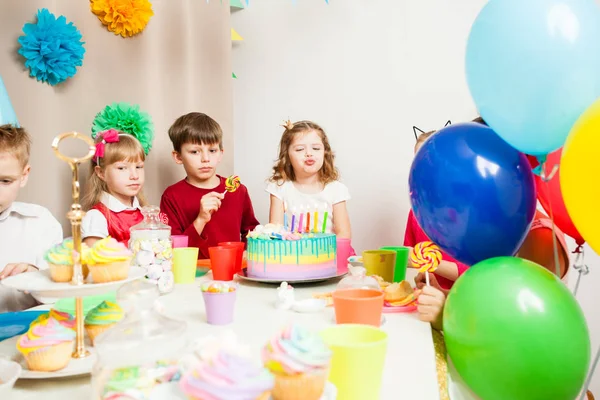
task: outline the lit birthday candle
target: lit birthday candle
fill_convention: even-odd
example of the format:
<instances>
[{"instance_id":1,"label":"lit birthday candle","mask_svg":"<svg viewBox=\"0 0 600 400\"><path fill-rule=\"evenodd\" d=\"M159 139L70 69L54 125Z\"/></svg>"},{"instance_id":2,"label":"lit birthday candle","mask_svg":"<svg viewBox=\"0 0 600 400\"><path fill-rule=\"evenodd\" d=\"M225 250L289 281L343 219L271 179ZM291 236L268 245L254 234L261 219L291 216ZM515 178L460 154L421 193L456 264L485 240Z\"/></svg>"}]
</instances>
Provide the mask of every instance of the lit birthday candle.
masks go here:
<instances>
[{"instance_id":1,"label":"lit birthday candle","mask_svg":"<svg viewBox=\"0 0 600 400\"><path fill-rule=\"evenodd\" d=\"M318 205L316 205L314 215L314 226L313 231L314 233L318 233L318 224L319 216L318 209Z\"/></svg>"},{"instance_id":2,"label":"lit birthday candle","mask_svg":"<svg viewBox=\"0 0 600 400\"><path fill-rule=\"evenodd\" d=\"M302 206L300 206L300 213L298 225L298 232L301 233L302 233L304 227L303 222L304 213L303 211L304 207Z\"/></svg>"},{"instance_id":3,"label":"lit birthday candle","mask_svg":"<svg viewBox=\"0 0 600 400\"><path fill-rule=\"evenodd\" d=\"M294 232L295 226L295 207L293 207L292 210L292 214L291 227L290 232Z\"/></svg>"},{"instance_id":4,"label":"lit birthday candle","mask_svg":"<svg viewBox=\"0 0 600 400\"><path fill-rule=\"evenodd\" d=\"M306 233L310 233L310 216L311 218L310 211L310 206L307 207L306 218L306 227L305 231Z\"/></svg>"},{"instance_id":5,"label":"lit birthday candle","mask_svg":"<svg viewBox=\"0 0 600 400\"><path fill-rule=\"evenodd\" d=\"M287 204L288 203L284 202L284 230L287 230L288 228L288 221L287 208Z\"/></svg>"},{"instance_id":6,"label":"lit birthday candle","mask_svg":"<svg viewBox=\"0 0 600 400\"><path fill-rule=\"evenodd\" d=\"M328 216L327 204L325 204L325 208L323 222L322 229L322 233L326 233L326 229Z\"/></svg>"}]
</instances>

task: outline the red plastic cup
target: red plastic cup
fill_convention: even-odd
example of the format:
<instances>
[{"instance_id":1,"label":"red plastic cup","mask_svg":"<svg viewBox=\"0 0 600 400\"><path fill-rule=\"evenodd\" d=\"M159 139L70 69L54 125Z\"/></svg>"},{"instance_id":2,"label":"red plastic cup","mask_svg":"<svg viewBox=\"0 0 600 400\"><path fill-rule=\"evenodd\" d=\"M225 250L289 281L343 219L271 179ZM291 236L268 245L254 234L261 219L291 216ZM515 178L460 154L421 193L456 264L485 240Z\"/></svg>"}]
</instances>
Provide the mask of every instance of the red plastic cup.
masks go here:
<instances>
[{"instance_id":1,"label":"red plastic cup","mask_svg":"<svg viewBox=\"0 0 600 400\"><path fill-rule=\"evenodd\" d=\"M236 256L234 274L241 272L242 268L242 265L243 255L245 247L245 243L241 242L222 242L217 244L219 245L217 246L226 247L232 247L236 249Z\"/></svg>"},{"instance_id":2,"label":"red plastic cup","mask_svg":"<svg viewBox=\"0 0 600 400\"><path fill-rule=\"evenodd\" d=\"M212 325L226 325L232 323L234 314L236 295L237 291L232 291L234 292L219 293L202 292L204 300L207 322Z\"/></svg>"},{"instance_id":3,"label":"red plastic cup","mask_svg":"<svg viewBox=\"0 0 600 400\"><path fill-rule=\"evenodd\" d=\"M348 268L347 267L348 263L348 259L352 254L351 239L343 238L336 238L337 254L337 271L338 275L348 272Z\"/></svg>"},{"instance_id":4,"label":"red plastic cup","mask_svg":"<svg viewBox=\"0 0 600 400\"><path fill-rule=\"evenodd\" d=\"M172 235L171 237L173 245L173 248L183 248L188 247L189 239L190 238L186 235Z\"/></svg>"},{"instance_id":5,"label":"red plastic cup","mask_svg":"<svg viewBox=\"0 0 600 400\"><path fill-rule=\"evenodd\" d=\"M213 279L221 281L233 281L234 272L236 265L237 249L234 247L229 247L217 246L209 248L209 254L211 262L211 267L213 274Z\"/></svg>"}]
</instances>

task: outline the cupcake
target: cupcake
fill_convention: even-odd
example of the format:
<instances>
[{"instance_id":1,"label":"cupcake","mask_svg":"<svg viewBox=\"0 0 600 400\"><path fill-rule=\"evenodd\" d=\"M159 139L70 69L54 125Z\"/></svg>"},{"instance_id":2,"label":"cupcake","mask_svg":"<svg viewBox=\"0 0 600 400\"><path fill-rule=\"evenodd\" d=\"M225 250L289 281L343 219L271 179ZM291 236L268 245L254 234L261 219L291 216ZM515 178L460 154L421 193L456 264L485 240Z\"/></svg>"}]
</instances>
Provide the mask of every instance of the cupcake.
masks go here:
<instances>
[{"instance_id":1,"label":"cupcake","mask_svg":"<svg viewBox=\"0 0 600 400\"><path fill-rule=\"evenodd\" d=\"M123 318L123 312L121 308L118 304L108 301L104 301L89 312L86 317L84 322L86 331L92 343L93 344L96 337L113 326Z\"/></svg>"},{"instance_id":2,"label":"cupcake","mask_svg":"<svg viewBox=\"0 0 600 400\"><path fill-rule=\"evenodd\" d=\"M59 370L67 366L71 358L75 336L75 332L71 329L65 327L53 318L47 318L40 322L35 322L31 324L28 332L21 336L17 343L17 350L24 356L29 370L34 371L39 371L50 372Z\"/></svg>"},{"instance_id":3,"label":"cupcake","mask_svg":"<svg viewBox=\"0 0 600 400\"><path fill-rule=\"evenodd\" d=\"M73 267L73 260L72 256L73 248L73 243L71 238L67 238L61 243L54 246L47 251L44 257L49 267L51 279L56 282L67 282L71 281L74 272ZM86 257L89 250L86 245L82 243L82 250L83 256L81 261L83 265L86 263ZM84 277L87 273L84 267Z\"/></svg>"},{"instance_id":4,"label":"cupcake","mask_svg":"<svg viewBox=\"0 0 600 400\"><path fill-rule=\"evenodd\" d=\"M111 237L107 237L96 242L90 250L88 260L88 266L92 279L94 283L103 283L122 280L126 279L128 275L128 271L131 263L132 253L126 246Z\"/></svg>"},{"instance_id":5,"label":"cupcake","mask_svg":"<svg viewBox=\"0 0 600 400\"><path fill-rule=\"evenodd\" d=\"M59 324L65 327L76 331L76 321L74 317L70 314L65 312L58 311L52 308L49 313L43 314L38 317L32 324L37 323L43 322L49 318L52 318L59 322Z\"/></svg>"},{"instance_id":6,"label":"cupcake","mask_svg":"<svg viewBox=\"0 0 600 400\"><path fill-rule=\"evenodd\" d=\"M329 367L332 354L330 350L318 335L296 326L290 326L268 342L263 349L262 356L265 367L275 375L275 384L272 393L274 400L319 400L323 394L329 371Z\"/></svg>"},{"instance_id":7,"label":"cupcake","mask_svg":"<svg viewBox=\"0 0 600 400\"><path fill-rule=\"evenodd\" d=\"M179 384L182 391L190 400L268 400L275 379L266 369L244 357L222 350L208 360L203 361L185 373Z\"/></svg>"}]
</instances>

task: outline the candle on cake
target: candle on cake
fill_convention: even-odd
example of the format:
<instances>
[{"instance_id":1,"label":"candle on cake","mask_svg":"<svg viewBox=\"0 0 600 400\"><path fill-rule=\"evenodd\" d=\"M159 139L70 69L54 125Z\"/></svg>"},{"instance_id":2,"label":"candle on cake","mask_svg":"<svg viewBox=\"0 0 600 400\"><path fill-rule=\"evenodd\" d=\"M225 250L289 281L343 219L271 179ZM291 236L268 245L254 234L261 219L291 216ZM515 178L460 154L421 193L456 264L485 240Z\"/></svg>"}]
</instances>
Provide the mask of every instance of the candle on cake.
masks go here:
<instances>
[{"instance_id":1,"label":"candle on cake","mask_svg":"<svg viewBox=\"0 0 600 400\"><path fill-rule=\"evenodd\" d=\"M323 222L322 229L322 233L326 233L326 229L328 216L327 204L325 204L325 208Z\"/></svg>"},{"instance_id":2,"label":"candle on cake","mask_svg":"<svg viewBox=\"0 0 600 400\"><path fill-rule=\"evenodd\" d=\"M306 218L306 224L305 231L306 233L310 233L310 218L311 220L310 206L307 207Z\"/></svg>"},{"instance_id":3,"label":"candle on cake","mask_svg":"<svg viewBox=\"0 0 600 400\"><path fill-rule=\"evenodd\" d=\"M291 227L290 232L294 232L295 230L295 225L296 211L294 206L292 209Z\"/></svg>"},{"instance_id":4,"label":"candle on cake","mask_svg":"<svg viewBox=\"0 0 600 400\"><path fill-rule=\"evenodd\" d=\"M288 203L284 202L284 219L283 217L284 223L284 230L287 230L288 228L288 221L287 208L287 204Z\"/></svg>"},{"instance_id":5,"label":"candle on cake","mask_svg":"<svg viewBox=\"0 0 600 400\"><path fill-rule=\"evenodd\" d=\"M318 205L315 206L314 219L314 226L313 231L314 233L318 233L318 224L319 216L318 209Z\"/></svg>"},{"instance_id":6,"label":"candle on cake","mask_svg":"<svg viewBox=\"0 0 600 400\"><path fill-rule=\"evenodd\" d=\"M301 204L300 209L300 213L298 225L298 232L301 233L302 233L304 225L303 226L304 208Z\"/></svg>"}]
</instances>

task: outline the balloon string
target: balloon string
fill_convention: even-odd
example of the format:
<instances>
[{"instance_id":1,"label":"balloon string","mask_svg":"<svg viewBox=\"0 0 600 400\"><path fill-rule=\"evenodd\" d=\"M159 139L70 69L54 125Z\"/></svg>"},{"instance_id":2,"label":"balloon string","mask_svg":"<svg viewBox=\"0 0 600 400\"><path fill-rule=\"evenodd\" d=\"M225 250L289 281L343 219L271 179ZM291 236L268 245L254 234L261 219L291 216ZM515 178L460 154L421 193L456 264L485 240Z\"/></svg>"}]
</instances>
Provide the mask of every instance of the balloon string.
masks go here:
<instances>
[{"instance_id":1,"label":"balloon string","mask_svg":"<svg viewBox=\"0 0 600 400\"><path fill-rule=\"evenodd\" d=\"M592 378L600 358L600 346L596 353L593 364L592 365L582 391L579 400L585 400L587 396L587 392Z\"/></svg>"},{"instance_id":2,"label":"balloon string","mask_svg":"<svg viewBox=\"0 0 600 400\"><path fill-rule=\"evenodd\" d=\"M537 167L533 168L533 173L539 176L543 182L549 182L555 175L558 172L559 166L558 164L553 165L551 171L546 175L546 155L541 156L536 156L539 163Z\"/></svg>"},{"instance_id":3,"label":"balloon string","mask_svg":"<svg viewBox=\"0 0 600 400\"><path fill-rule=\"evenodd\" d=\"M589 274L589 269L587 265L583 262L584 258L583 248L577 254L574 263L574 269L578 271L578 275L576 283L572 294L576 297L578 290L580 282L582 276Z\"/></svg>"},{"instance_id":4,"label":"balloon string","mask_svg":"<svg viewBox=\"0 0 600 400\"><path fill-rule=\"evenodd\" d=\"M552 200L552 196L549 196L549 201L550 217L552 225L553 249L556 275L561 279L562 278L561 273L559 260L558 253L558 246L556 234L556 229L554 217L553 213ZM545 167L546 165L545 160L545 156L543 156L544 160L543 164L541 164L542 168L542 174L541 178L547 186L549 180L552 178L545 180L544 173ZM551 174L553 176L555 172L554 170Z\"/></svg>"}]
</instances>

